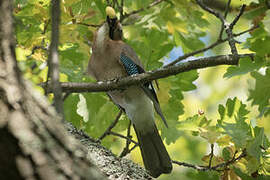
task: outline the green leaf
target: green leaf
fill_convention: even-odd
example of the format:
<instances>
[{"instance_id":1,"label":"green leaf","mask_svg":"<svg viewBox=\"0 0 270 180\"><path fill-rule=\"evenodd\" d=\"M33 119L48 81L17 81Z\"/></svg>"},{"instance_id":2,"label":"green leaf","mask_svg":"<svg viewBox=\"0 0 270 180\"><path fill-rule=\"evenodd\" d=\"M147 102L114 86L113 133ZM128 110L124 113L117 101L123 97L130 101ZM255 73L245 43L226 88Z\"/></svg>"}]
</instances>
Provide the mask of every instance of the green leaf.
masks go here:
<instances>
[{"instance_id":1,"label":"green leaf","mask_svg":"<svg viewBox=\"0 0 270 180\"><path fill-rule=\"evenodd\" d=\"M198 49L200 49L204 47L204 43L200 40L198 34L197 36L193 34L194 35L189 34L179 33L180 32L175 32L174 34L175 42L177 46L181 46L183 50L184 53L188 53Z\"/></svg>"},{"instance_id":2,"label":"green leaf","mask_svg":"<svg viewBox=\"0 0 270 180\"><path fill-rule=\"evenodd\" d=\"M269 36L270 36L270 11L267 11L266 14L266 16L265 16L263 21L262 22L264 26L266 31L267 31Z\"/></svg>"},{"instance_id":3,"label":"green leaf","mask_svg":"<svg viewBox=\"0 0 270 180\"><path fill-rule=\"evenodd\" d=\"M79 99L80 99L77 105L77 114L81 116L83 119L83 120L85 123L88 122L89 118L89 114L86 102L86 100L82 94L79 94Z\"/></svg>"},{"instance_id":4,"label":"green leaf","mask_svg":"<svg viewBox=\"0 0 270 180\"><path fill-rule=\"evenodd\" d=\"M227 161L231 160L232 156L231 158L231 151L229 147L225 147L224 149L223 147L222 153L222 157L223 157L225 161Z\"/></svg>"},{"instance_id":5,"label":"green leaf","mask_svg":"<svg viewBox=\"0 0 270 180\"><path fill-rule=\"evenodd\" d=\"M77 105L79 101L79 95L74 93L70 95L65 99L63 106L64 104L64 115L66 120L70 122L76 127L80 129L82 128L81 125L81 119L83 118L76 113L77 109Z\"/></svg>"},{"instance_id":6,"label":"green leaf","mask_svg":"<svg viewBox=\"0 0 270 180\"><path fill-rule=\"evenodd\" d=\"M207 125L211 122L207 120L205 116L193 115L195 116L189 117L186 119L182 121L179 121L178 126L177 126L180 130L191 131L198 131L199 129L199 127L201 127L205 125Z\"/></svg>"},{"instance_id":7,"label":"green leaf","mask_svg":"<svg viewBox=\"0 0 270 180\"><path fill-rule=\"evenodd\" d=\"M216 126L208 126L204 128L200 128L199 131L200 129L200 136L205 139L211 144L214 144L218 139L220 135L220 131L219 133L218 130Z\"/></svg>"},{"instance_id":8,"label":"green leaf","mask_svg":"<svg viewBox=\"0 0 270 180\"><path fill-rule=\"evenodd\" d=\"M88 58L84 53L80 51L80 48L78 44L69 43L64 46L61 47L59 51L60 61L60 71L68 76L68 80L72 82L72 81L79 82L83 81L83 79L85 76L85 71L86 73L85 66L85 62L87 62Z\"/></svg>"},{"instance_id":9,"label":"green leaf","mask_svg":"<svg viewBox=\"0 0 270 180\"><path fill-rule=\"evenodd\" d=\"M80 14L87 13L89 9L89 6L90 8L92 2L90 1L92 0L80 0L82 1L77 1L77 2L72 4L71 6L72 8L72 12L75 14Z\"/></svg>"},{"instance_id":10,"label":"green leaf","mask_svg":"<svg viewBox=\"0 0 270 180\"><path fill-rule=\"evenodd\" d=\"M255 88L249 90L249 96L248 100L250 100L252 101L252 105L258 105L259 107L259 111L265 114L265 115L269 115L270 111L269 108L270 90L269 92L270 86L270 69L268 68L267 67L265 75L263 75L257 72L252 72L251 75L256 81Z\"/></svg>"},{"instance_id":11,"label":"green leaf","mask_svg":"<svg viewBox=\"0 0 270 180\"><path fill-rule=\"evenodd\" d=\"M224 122L237 122L237 121L241 122L245 122L246 118L246 115L250 112L246 109L246 105L244 104L235 97L234 99L228 99L226 103L226 107L222 106L224 105L219 105L219 110L220 118L218 121L219 124L221 124Z\"/></svg>"},{"instance_id":12,"label":"green leaf","mask_svg":"<svg viewBox=\"0 0 270 180\"><path fill-rule=\"evenodd\" d=\"M237 66L230 66L227 70L223 77L229 78L237 76L246 74L247 73L252 72L261 68L263 64L261 58L257 57L256 57L255 61L253 61L248 57L244 58L241 58L239 61L239 65Z\"/></svg>"},{"instance_id":13,"label":"green leaf","mask_svg":"<svg viewBox=\"0 0 270 180\"><path fill-rule=\"evenodd\" d=\"M106 14L105 9L106 5L102 2L104 1L98 0L94 0L95 3L103 17L105 20Z\"/></svg>"},{"instance_id":14,"label":"green leaf","mask_svg":"<svg viewBox=\"0 0 270 180\"><path fill-rule=\"evenodd\" d=\"M109 99L106 94L100 93L83 93L84 97L85 97L89 113L89 121L83 125L85 125L85 131L89 134L94 137L98 137L105 132L105 131L110 125L114 120L117 115L118 109Z\"/></svg>"},{"instance_id":15,"label":"green leaf","mask_svg":"<svg viewBox=\"0 0 270 180\"><path fill-rule=\"evenodd\" d=\"M245 148L247 144L247 141L252 138L251 135L250 129L249 125L244 121L248 118L246 116L249 112L244 104L236 98L232 99L228 99L225 107L219 104L219 108L220 118L218 121L218 126L224 130L224 132L222 133L229 135L232 139L232 140L238 148Z\"/></svg>"},{"instance_id":16,"label":"green leaf","mask_svg":"<svg viewBox=\"0 0 270 180\"><path fill-rule=\"evenodd\" d=\"M248 144L247 151L249 154L250 155L256 158L259 163L261 160L262 155L262 151L261 147L263 146L264 138L265 137L264 134L264 128L255 127L254 131L255 137L249 145Z\"/></svg>"},{"instance_id":17,"label":"green leaf","mask_svg":"<svg viewBox=\"0 0 270 180\"><path fill-rule=\"evenodd\" d=\"M243 15L244 18L247 18L252 20L255 18L253 17L258 17L262 15L267 9L267 7L265 6L258 6L257 8L253 8L245 13ZM251 1L253 0L249 0ZM254 0L256 1L258 0Z\"/></svg>"},{"instance_id":18,"label":"green leaf","mask_svg":"<svg viewBox=\"0 0 270 180\"><path fill-rule=\"evenodd\" d=\"M269 180L270 178L270 176L266 175L262 175L260 174L255 178L250 176L243 172L239 169L237 168L233 168L235 173L241 178L243 179L241 180L255 180L253 179L258 180ZM255 172L254 170L252 173Z\"/></svg>"},{"instance_id":19,"label":"green leaf","mask_svg":"<svg viewBox=\"0 0 270 180\"><path fill-rule=\"evenodd\" d=\"M182 105L181 100L183 100L183 92L186 91L190 91L196 89L196 86L192 83L198 78L198 74L197 71L191 71L183 73L182 73L176 76L167 78L166 81L162 80L163 84L168 84L170 89L168 92L170 96L167 100L168 101L164 101L161 97L161 106L162 110L170 128L167 128L163 126L161 126L161 131L162 137L166 137L166 142L167 144L174 143L182 133L178 128L177 128L179 124L178 119L179 115L182 115L184 112L183 107L183 103ZM167 88L169 87L165 87L163 88Z\"/></svg>"},{"instance_id":20,"label":"green leaf","mask_svg":"<svg viewBox=\"0 0 270 180\"><path fill-rule=\"evenodd\" d=\"M236 147L241 148L245 148L247 144L247 139L248 141L251 137L250 134L250 130L248 125L247 124L242 122L242 123L239 122L234 124L232 123L224 123L224 125L220 126L225 130L225 134L227 134L232 137L232 141L235 143Z\"/></svg>"},{"instance_id":21,"label":"green leaf","mask_svg":"<svg viewBox=\"0 0 270 180\"><path fill-rule=\"evenodd\" d=\"M162 65L161 59L169 53L173 48L173 44L168 39L168 33L165 31L160 31L157 29L152 28L154 29L142 29L141 32L135 32L136 34L138 33L138 36L142 36L136 40L132 39L132 38L126 42L133 47L138 55L142 61L146 70L152 70L161 67ZM132 27L136 29L132 29L128 32L133 32L134 30L138 31L137 28L139 27Z\"/></svg>"},{"instance_id":22,"label":"green leaf","mask_svg":"<svg viewBox=\"0 0 270 180\"><path fill-rule=\"evenodd\" d=\"M256 52L256 55L261 57L265 57L265 54L270 53L270 49L268 48L270 44L270 37L267 31L264 29L263 24L260 24L259 28L258 28L252 32L251 37L247 39L247 41L244 46L252 51Z\"/></svg>"}]
</instances>

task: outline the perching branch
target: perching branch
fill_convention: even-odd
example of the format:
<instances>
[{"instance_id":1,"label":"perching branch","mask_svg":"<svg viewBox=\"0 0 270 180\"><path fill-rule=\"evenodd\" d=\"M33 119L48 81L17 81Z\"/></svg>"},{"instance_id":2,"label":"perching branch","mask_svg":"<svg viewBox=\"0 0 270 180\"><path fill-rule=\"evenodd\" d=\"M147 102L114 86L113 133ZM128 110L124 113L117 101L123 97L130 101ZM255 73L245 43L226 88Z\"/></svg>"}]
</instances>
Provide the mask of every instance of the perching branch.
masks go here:
<instances>
[{"instance_id":1,"label":"perching branch","mask_svg":"<svg viewBox=\"0 0 270 180\"><path fill-rule=\"evenodd\" d=\"M165 68L161 68L156 70L123 78L118 80L107 81L94 83L81 83L65 82L61 83L61 85L63 92L98 92L109 91L119 89L124 89L129 86L149 82L158 79L163 78L192 70L200 69L210 67L221 65L237 65L238 61L232 57L233 55L219 55L221 56L216 56L194 59L196 60L190 60L186 62ZM240 54L236 56L239 58L248 57L253 58L254 54ZM48 92L52 92L51 84L49 83ZM45 87L45 84L41 84L42 87Z\"/></svg>"},{"instance_id":2,"label":"perching branch","mask_svg":"<svg viewBox=\"0 0 270 180\"><path fill-rule=\"evenodd\" d=\"M61 86L59 80L59 62L58 51L59 33L60 13L60 0L52 0L51 3L52 9L51 7L52 27L51 43L50 48L48 61L49 69L48 71L50 79L51 79L52 91L54 95L54 104L57 111L57 112L63 116L63 110L62 91Z\"/></svg>"}]
</instances>

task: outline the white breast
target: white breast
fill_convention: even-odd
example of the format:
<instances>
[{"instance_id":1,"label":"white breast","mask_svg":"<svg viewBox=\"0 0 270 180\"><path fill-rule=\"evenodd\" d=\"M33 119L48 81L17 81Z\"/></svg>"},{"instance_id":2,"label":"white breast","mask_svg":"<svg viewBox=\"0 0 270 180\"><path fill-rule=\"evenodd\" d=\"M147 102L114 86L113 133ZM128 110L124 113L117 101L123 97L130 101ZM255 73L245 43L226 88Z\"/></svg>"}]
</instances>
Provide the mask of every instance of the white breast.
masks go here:
<instances>
[{"instance_id":1,"label":"white breast","mask_svg":"<svg viewBox=\"0 0 270 180\"><path fill-rule=\"evenodd\" d=\"M96 44L98 48L102 48L103 47L106 34L106 27L107 29L106 24L103 24L99 29L97 32L96 43Z\"/></svg>"}]
</instances>

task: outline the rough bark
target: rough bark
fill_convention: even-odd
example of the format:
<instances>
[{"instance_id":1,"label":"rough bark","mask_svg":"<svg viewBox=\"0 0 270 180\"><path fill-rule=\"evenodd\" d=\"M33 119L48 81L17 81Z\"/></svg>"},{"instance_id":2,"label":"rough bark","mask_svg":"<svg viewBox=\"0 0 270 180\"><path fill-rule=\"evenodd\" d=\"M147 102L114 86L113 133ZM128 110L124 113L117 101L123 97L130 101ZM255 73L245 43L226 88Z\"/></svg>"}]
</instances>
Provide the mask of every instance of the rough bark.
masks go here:
<instances>
[{"instance_id":1,"label":"rough bark","mask_svg":"<svg viewBox=\"0 0 270 180\"><path fill-rule=\"evenodd\" d=\"M15 42L13 32L12 6L11 5L12 1L8 0L0 0L0 10L1 14L0 19L0 163L0 179L97 179L101 180L106 178L104 174L108 176L112 179L143 179L150 178L143 169L125 160L117 158L98 144L91 141L88 137L84 136L69 125L68 124L69 133L53 107L49 105L45 97L41 95L33 89L31 85L23 79L17 66L15 54ZM80 139L81 143L69 134L76 135L76 139ZM101 168L102 172L93 164L95 163ZM91 162L90 156L96 160ZM110 161L105 159L110 157Z\"/></svg>"}]
</instances>

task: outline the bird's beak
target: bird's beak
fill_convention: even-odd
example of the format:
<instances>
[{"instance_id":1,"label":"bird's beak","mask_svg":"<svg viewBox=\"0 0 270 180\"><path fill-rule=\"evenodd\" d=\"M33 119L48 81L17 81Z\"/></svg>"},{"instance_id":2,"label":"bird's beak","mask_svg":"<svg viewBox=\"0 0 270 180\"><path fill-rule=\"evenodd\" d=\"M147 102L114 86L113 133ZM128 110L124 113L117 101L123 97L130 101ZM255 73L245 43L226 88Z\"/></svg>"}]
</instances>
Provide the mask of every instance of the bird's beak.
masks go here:
<instances>
[{"instance_id":1,"label":"bird's beak","mask_svg":"<svg viewBox=\"0 0 270 180\"><path fill-rule=\"evenodd\" d=\"M108 6L105 11L106 11L107 19L107 23L109 24L110 28L114 28L116 25L117 19L115 11L112 7Z\"/></svg>"},{"instance_id":2,"label":"bird's beak","mask_svg":"<svg viewBox=\"0 0 270 180\"><path fill-rule=\"evenodd\" d=\"M107 22L110 28L115 28L117 23L117 18L116 17L114 18L110 18L108 15L107 17Z\"/></svg>"},{"instance_id":3,"label":"bird's beak","mask_svg":"<svg viewBox=\"0 0 270 180\"><path fill-rule=\"evenodd\" d=\"M113 8L108 6L109 7L106 7L107 22L109 26L110 32L109 31L111 39L113 39L113 33L117 25L117 19L115 11Z\"/></svg>"}]
</instances>

